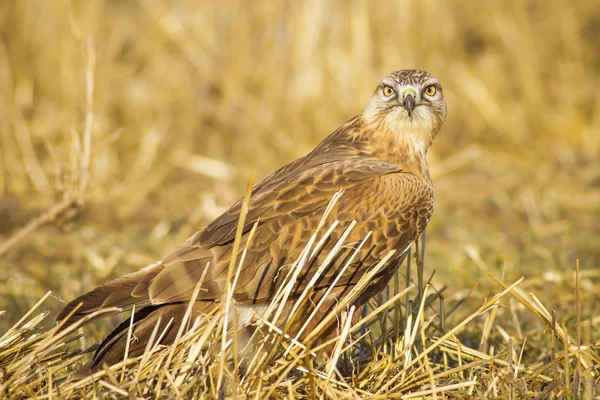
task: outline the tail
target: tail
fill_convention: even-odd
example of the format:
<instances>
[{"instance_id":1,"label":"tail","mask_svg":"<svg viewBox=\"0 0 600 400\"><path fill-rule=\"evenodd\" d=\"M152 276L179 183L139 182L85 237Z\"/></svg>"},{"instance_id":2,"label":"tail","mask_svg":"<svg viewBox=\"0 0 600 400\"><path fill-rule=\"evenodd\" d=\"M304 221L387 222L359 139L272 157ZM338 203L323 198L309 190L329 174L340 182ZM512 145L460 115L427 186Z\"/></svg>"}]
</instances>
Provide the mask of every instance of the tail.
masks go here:
<instances>
[{"instance_id":1,"label":"tail","mask_svg":"<svg viewBox=\"0 0 600 400\"><path fill-rule=\"evenodd\" d=\"M132 326L132 340L129 348L128 357L137 357L143 355L152 334L156 328L155 344L168 345L173 343L182 324L184 315L190 303L179 303L145 307L135 313L133 323L128 319L124 321L109 335L105 338L96 351L92 360L76 372L76 376L83 377L101 368L106 364L111 365L124 359L129 327ZM191 315L184 328L184 332L190 327L197 316L210 313L216 302L196 302L193 306ZM160 338L160 342L156 341Z\"/></svg>"},{"instance_id":2,"label":"tail","mask_svg":"<svg viewBox=\"0 0 600 400\"><path fill-rule=\"evenodd\" d=\"M103 308L118 307L122 311L129 310L135 305L137 309L145 307L152 306L149 295L149 286L158 273L165 269L163 264L157 263L144 268L134 273L122 277L107 283L77 298L66 305L57 317L57 321L62 321L69 317L63 324L61 330L69 326L87 316ZM92 318L85 323L88 323L97 318ZM98 318L104 317L108 314L104 314Z\"/></svg>"}]
</instances>

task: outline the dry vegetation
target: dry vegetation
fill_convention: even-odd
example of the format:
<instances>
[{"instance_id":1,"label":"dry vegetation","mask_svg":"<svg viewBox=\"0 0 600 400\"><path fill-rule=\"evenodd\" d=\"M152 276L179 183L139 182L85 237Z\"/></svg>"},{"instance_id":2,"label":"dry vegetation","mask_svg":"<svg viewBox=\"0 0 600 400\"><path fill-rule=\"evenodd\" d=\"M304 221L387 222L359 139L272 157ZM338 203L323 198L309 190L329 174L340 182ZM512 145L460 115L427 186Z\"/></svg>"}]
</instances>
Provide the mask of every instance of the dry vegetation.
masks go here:
<instances>
[{"instance_id":1,"label":"dry vegetation","mask_svg":"<svg viewBox=\"0 0 600 400\"><path fill-rule=\"evenodd\" d=\"M9 398L233 397L269 398L412 397L592 398L600 394L600 101L600 8L596 0L561 1L360 1L254 2L13 0L0 2L0 311L0 396ZM339 311L341 331L331 358L322 366L310 357L311 349L273 331L257 338L256 359L242 362L234 357L238 339L223 327L225 309L200 322L172 348L151 347L141 360L130 360L85 380L66 379L89 356L80 354L116 325L115 316L75 332L53 336L54 318L64 302L106 280L151 263L225 209L241 195L252 170L261 176L307 152L324 136L360 110L383 74L406 66L429 70L443 81L449 108L449 118L429 157L436 187L436 210L427 234L426 259L413 259L361 323L352 327L342 298ZM404 284L410 268L413 284Z\"/></svg>"}]
</instances>

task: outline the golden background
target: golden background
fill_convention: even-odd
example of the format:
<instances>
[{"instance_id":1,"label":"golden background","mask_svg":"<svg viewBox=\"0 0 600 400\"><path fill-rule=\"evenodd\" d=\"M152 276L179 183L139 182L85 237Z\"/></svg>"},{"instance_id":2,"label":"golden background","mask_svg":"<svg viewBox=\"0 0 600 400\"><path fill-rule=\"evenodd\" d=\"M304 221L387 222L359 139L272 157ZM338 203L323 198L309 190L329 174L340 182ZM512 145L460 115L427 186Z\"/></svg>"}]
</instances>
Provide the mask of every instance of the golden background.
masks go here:
<instances>
[{"instance_id":1,"label":"golden background","mask_svg":"<svg viewBox=\"0 0 600 400\"><path fill-rule=\"evenodd\" d=\"M427 69L442 81L449 109L448 120L428 156L436 191L436 209L427 233L426 272L436 271L434 283L449 286L445 294L452 303L466 296L475 304L499 290L485 272L511 280L526 276L522 289L535 292L550 309L558 309L563 321L573 312L575 262L580 259L583 316L598 315L600 246L600 8L596 1L468 1L216 1L30 1L1 1L0 7L0 310L7 310L0 320L2 331L16 321L49 289L55 297L44 303L54 314L67 301L106 280L137 269L156 260L216 216L242 195L251 170L260 178L307 152L329 133L362 110L382 76L399 68ZM82 199L81 205L63 210L49 222L43 215L65 199ZM89 173L85 174L86 131L91 139ZM13 240L31 220L40 226ZM510 320L509 311L499 310L500 317ZM594 331L598 330L598 320L592 319Z\"/></svg>"}]
</instances>

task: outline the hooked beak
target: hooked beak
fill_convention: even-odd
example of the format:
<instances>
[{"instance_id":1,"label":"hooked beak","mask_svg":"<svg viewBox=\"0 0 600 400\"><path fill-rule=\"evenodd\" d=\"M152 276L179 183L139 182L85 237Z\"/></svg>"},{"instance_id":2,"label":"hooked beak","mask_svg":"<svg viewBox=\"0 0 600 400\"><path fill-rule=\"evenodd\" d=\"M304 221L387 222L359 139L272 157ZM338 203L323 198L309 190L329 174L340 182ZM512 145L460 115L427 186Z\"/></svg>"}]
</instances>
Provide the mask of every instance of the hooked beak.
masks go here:
<instances>
[{"instance_id":1,"label":"hooked beak","mask_svg":"<svg viewBox=\"0 0 600 400\"><path fill-rule=\"evenodd\" d=\"M405 98L404 99L403 106L406 110L408 113L409 117L411 117L413 111L416 106L416 102L412 94L407 94Z\"/></svg>"}]
</instances>

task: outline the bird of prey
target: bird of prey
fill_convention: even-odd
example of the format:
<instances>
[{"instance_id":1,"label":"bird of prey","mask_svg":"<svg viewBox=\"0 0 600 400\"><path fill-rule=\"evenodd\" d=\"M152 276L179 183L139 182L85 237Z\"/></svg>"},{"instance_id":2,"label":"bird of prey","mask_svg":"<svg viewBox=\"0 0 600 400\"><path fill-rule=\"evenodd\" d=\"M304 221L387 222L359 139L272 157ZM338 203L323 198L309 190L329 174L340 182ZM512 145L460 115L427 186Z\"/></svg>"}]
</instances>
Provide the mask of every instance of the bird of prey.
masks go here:
<instances>
[{"instance_id":1,"label":"bird of prey","mask_svg":"<svg viewBox=\"0 0 600 400\"><path fill-rule=\"evenodd\" d=\"M398 268L398 262L411 244L425 228L432 214L434 197L432 183L426 160L426 153L446 118L446 106L440 81L426 71L408 69L394 72L383 78L363 111L338 128L306 155L284 166L253 187L244 224L239 249L247 249L232 296L234 306L240 313L240 324L247 324L251 313L264 311L318 225L332 197L339 191L343 192L328 215L328 222L338 221L328 241L313 261L302 267L288 299L291 303L302 293L349 224L356 222L345 243L358 243L366 237L361 255L353 260L339 277L340 269L350 258L354 246L344 246L320 274L312 289L312 296L324 296L324 309L313 318L317 323L335 305L336 299L350 289L380 260L392 250L396 250L389 266L377 273L354 304L359 307L382 290ZM169 331L162 334L162 344L173 343L195 288L203 276L201 289L193 306L194 316L209 312L223 299L231 257L240 255L232 253L242 206L242 199L159 262L105 284L70 302L56 318L60 321L65 319L63 328L103 308L116 307L124 311L136 308L133 331L137 341L131 343L128 355L142 355L157 321L172 321ZM129 325L128 319L108 336L97 350L89 366L91 370L123 360ZM253 239L247 243L253 229ZM326 291L333 282L333 290Z\"/></svg>"}]
</instances>

